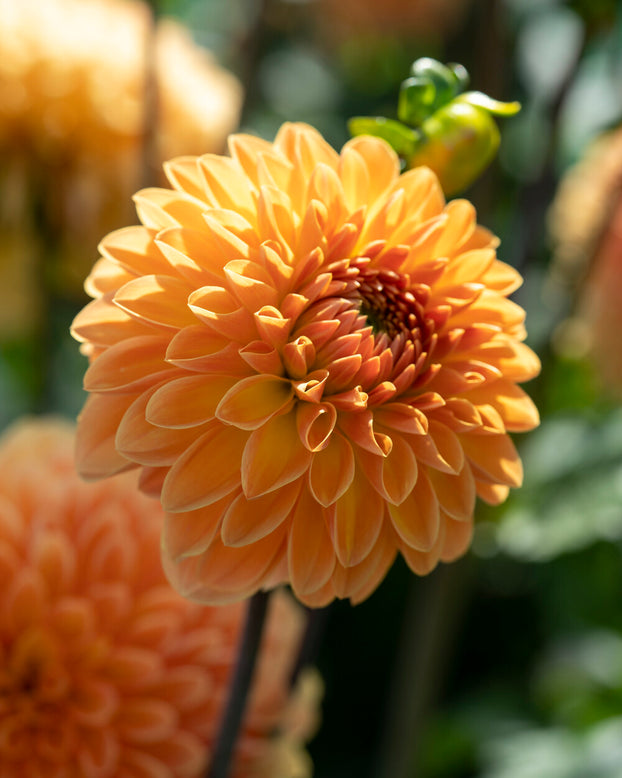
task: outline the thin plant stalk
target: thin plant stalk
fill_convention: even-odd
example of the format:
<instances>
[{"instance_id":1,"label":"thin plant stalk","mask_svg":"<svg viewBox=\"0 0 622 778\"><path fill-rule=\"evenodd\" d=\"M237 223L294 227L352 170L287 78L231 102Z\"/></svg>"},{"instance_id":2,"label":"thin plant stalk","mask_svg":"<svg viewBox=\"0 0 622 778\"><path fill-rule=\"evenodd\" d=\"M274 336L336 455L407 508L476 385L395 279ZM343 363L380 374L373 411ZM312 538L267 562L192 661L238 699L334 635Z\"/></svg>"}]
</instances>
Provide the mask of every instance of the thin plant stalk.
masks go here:
<instances>
[{"instance_id":1,"label":"thin plant stalk","mask_svg":"<svg viewBox=\"0 0 622 778\"><path fill-rule=\"evenodd\" d=\"M238 654L238 658L229 691L229 697L224 710L219 733L215 743L209 768L207 774L207 778L225 778L229 776L233 752L240 728L252 679L263 631L269 596L267 592L258 592L249 600L246 620Z\"/></svg>"}]
</instances>

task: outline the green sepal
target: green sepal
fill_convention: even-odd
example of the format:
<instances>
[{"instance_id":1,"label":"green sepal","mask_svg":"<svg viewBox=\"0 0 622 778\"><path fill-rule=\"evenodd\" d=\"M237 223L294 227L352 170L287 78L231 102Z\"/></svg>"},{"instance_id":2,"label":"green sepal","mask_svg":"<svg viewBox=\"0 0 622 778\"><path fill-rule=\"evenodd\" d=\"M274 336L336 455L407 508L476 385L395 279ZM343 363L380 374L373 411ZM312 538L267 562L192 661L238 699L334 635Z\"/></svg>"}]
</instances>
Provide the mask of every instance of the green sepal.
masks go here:
<instances>
[{"instance_id":1,"label":"green sepal","mask_svg":"<svg viewBox=\"0 0 622 778\"><path fill-rule=\"evenodd\" d=\"M474 92L467 92L460 95L456 98L456 102L462 102L484 110L497 116L508 117L516 115L521 109L521 105L518 101L508 102L504 102L496 100L481 92L476 91Z\"/></svg>"},{"instance_id":2,"label":"green sepal","mask_svg":"<svg viewBox=\"0 0 622 778\"><path fill-rule=\"evenodd\" d=\"M400 122L382 117L369 117L360 116L351 118L348 122L348 128L351 136L368 135L379 137L388 142L398 155L407 158L413 155L419 135L417 131L404 125Z\"/></svg>"}]
</instances>

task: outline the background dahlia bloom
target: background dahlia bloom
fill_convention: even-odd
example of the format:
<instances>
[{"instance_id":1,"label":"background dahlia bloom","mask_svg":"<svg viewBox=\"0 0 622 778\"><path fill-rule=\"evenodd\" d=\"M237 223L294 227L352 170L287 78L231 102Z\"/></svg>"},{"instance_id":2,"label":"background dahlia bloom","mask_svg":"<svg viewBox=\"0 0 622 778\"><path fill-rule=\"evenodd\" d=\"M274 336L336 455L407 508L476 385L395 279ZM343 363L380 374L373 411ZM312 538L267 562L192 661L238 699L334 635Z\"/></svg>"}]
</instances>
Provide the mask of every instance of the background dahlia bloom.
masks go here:
<instances>
[{"instance_id":1,"label":"background dahlia bloom","mask_svg":"<svg viewBox=\"0 0 622 778\"><path fill-rule=\"evenodd\" d=\"M222 151L227 136L238 124L243 91L237 79L219 65L209 51L196 45L188 31L176 21L162 20L153 28L148 4L137 0L0 0L0 226L4 250L0 267L0 289L11 289L0 307L1 333L17 333L32 320L32 303L42 281L30 264L32 253L20 235L32 229L37 209L44 208L47 223L61 243L57 257L50 257L49 235L45 255L49 275L63 292L82 295L82 283L96 255L97 242L105 232L131 218L130 197L145 181L145 160L143 152L147 125L153 133L152 162L159 172L163 160L180 154ZM155 106L150 105L151 86L156 88Z\"/></svg>"},{"instance_id":2,"label":"background dahlia bloom","mask_svg":"<svg viewBox=\"0 0 622 778\"><path fill-rule=\"evenodd\" d=\"M571 317L564 321L555 335L554 344L562 354L575 358L588 356L594 365L605 393L622 398L622 352L619 335L622 324L622 308L620 304L622 292L622 129L618 128L601 136L589 146L582 159L566 173L560 184L549 214L549 226L554 248L549 285L555 291L569 292L575 303Z\"/></svg>"},{"instance_id":3,"label":"background dahlia bloom","mask_svg":"<svg viewBox=\"0 0 622 778\"><path fill-rule=\"evenodd\" d=\"M160 497L166 513L163 536L164 559L169 578L184 595L211 603L235 600L287 580L300 600L315 607L339 597L359 602L375 589L400 551L414 572L425 575L440 561L457 559L469 547L476 495L495 505L522 481L521 463L508 433L531 429L539 422L533 403L516 384L538 374L539 360L524 344L523 310L505 298L521 284L518 273L495 258L496 238L476 224L473 206L461 199L446 205L436 177L424 167L400 175L397 157L383 140L362 136L349 141L339 155L309 126L286 124L272 143L242 134L229 139L231 158L209 155L176 159L165 167L173 188L140 191L135 198L142 225L113 232L101 244L102 257L86 282L93 301L75 318L73 332L91 361L84 380L89 396L79 421L77 459L82 475L97 479L139 465L141 488Z\"/></svg>"},{"instance_id":4,"label":"background dahlia bloom","mask_svg":"<svg viewBox=\"0 0 622 778\"><path fill-rule=\"evenodd\" d=\"M0 766L1 778L197 778L204 773L211 743L216 734L244 618L244 607L236 604L225 608L198 607L171 589L162 573L159 550L162 513L157 502L140 493L130 473L100 484L85 484L75 473L73 460L74 430L62 422L42 421L18 424L0 443ZM292 711L288 707L288 680L301 632L301 612L290 598L281 593L271 599L268 625L232 774L240 778L297 778L311 774L301 744L313 722L317 701L317 680L307 678ZM271 737L280 725L282 737Z\"/></svg>"}]
</instances>

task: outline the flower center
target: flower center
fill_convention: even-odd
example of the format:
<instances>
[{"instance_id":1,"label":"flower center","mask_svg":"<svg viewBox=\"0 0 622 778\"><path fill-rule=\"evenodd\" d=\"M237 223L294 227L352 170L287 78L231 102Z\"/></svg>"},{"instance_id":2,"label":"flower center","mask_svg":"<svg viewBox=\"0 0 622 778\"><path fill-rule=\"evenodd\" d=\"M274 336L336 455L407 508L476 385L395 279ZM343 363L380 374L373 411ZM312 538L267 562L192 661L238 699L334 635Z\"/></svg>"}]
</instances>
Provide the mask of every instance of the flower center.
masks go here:
<instances>
[{"instance_id":1,"label":"flower center","mask_svg":"<svg viewBox=\"0 0 622 778\"><path fill-rule=\"evenodd\" d=\"M333 277L340 277L347 282L347 289L343 295L357 302L361 313L376 334L386 333L391 339L404 332L411 341L424 341L429 333L425 321L425 306L429 291L424 285L413 285L409 276L386 268L370 268L370 260L366 257L358 257L350 260L347 270L343 274L333 272Z\"/></svg>"}]
</instances>

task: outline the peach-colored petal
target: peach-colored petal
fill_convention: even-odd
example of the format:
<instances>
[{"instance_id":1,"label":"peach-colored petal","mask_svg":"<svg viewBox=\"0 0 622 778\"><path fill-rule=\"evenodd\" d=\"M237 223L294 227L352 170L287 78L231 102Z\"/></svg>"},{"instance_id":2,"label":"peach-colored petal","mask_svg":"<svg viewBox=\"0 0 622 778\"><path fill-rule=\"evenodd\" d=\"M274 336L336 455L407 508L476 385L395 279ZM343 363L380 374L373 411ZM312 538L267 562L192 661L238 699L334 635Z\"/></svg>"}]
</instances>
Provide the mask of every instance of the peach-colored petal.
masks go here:
<instances>
[{"instance_id":1,"label":"peach-colored petal","mask_svg":"<svg viewBox=\"0 0 622 778\"><path fill-rule=\"evenodd\" d=\"M392 448L387 457L381 457L362 450L357 451L357 460L369 481L380 495L389 503L398 505L405 500L412 491L417 481L418 468L417 461L412 449L400 434L391 434Z\"/></svg>"},{"instance_id":2,"label":"peach-colored petal","mask_svg":"<svg viewBox=\"0 0 622 778\"><path fill-rule=\"evenodd\" d=\"M348 441L338 432L331 436L327 446L314 454L309 472L309 487L315 499L322 506L326 507L337 501L351 485L355 471L355 462L352 447Z\"/></svg>"},{"instance_id":3,"label":"peach-colored petal","mask_svg":"<svg viewBox=\"0 0 622 778\"><path fill-rule=\"evenodd\" d=\"M272 532L284 521L291 511L298 496L301 486L300 481L294 481L276 490L249 500L242 494L238 495L229 506L223 518L221 533L221 539L226 546L236 547L251 544Z\"/></svg>"},{"instance_id":4,"label":"peach-colored petal","mask_svg":"<svg viewBox=\"0 0 622 778\"><path fill-rule=\"evenodd\" d=\"M99 478L109 476L134 465L116 449L115 438L117 428L128 408L138 396L134 394L97 394L93 393L88 398L80 414L76 442L76 465L81 475L86 478Z\"/></svg>"},{"instance_id":5,"label":"peach-colored petal","mask_svg":"<svg viewBox=\"0 0 622 778\"><path fill-rule=\"evenodd\" d=\"M505 435L483 436L473 435L462 435L462 442L465 454L478 471L473 474L478 477L477 472L481 472L495 483L512 487L521 486L523 474L521 461L511 439Z\"/></svg>"},{"instance_id":6,"label":"peach-colored petal","mask_svg":"<svg viewBox=\"0 0 622 778\"><path fill-rule=\"evenodd\" d=\"M114 296L114 303L121 308L134 316L151 324L179 330L194 323L194 317L186 304L190 290L187 283L171 276L159 275L147 275L129 282L122 287Z\"/></svg>"},{"instance_id":7,"label":"peach-colored petal","mask_svg":"<svg viewBox=\"0 0 622 778\"><path fill-rule=\"evenodd\" d=\"M240 465L247 435L243 432L215 421L209 423L205 432L176 460L164 481L161 498L164 510L174 512L190 510L208 505L231 493L240 483Z\"/></svg>"},{"instance_id":8,"label":"peach-colored petal","mask_svg":"<svg viewBox=\"0 0 622 778\"><path fill-rule=\"evenodd\" d=\"M145 408L145 419L151 424L162 427L175 428L184 428L200 425L216 417L216 408L227 391L238 382L239 378L217 374L215 375L198 375L184 376L161 385L151 396Z\"/></svg>"},{"instance_id":9,"label":"peach-colored petal","mask_svg":"<svg viewBox=\"0 0 622 778\"><path fill-rule=\"evenodd\" d=\"M438 498L425 471L421 468L416 485L407 498L398 505L389 504L388 509L392 524L395 530L404 543L409 547L421 551L429 551L434 545L437 539L439 530L439 505Z\"/></svg>"},{"instance_id":10,"label":"peach-colored petal","mask_svg":"<svg viewBox=\"0 0 622 778\"><path fill-rule=\"evenodd\" d=\"M288 560L290 580L295 593L301 598L322 588L331 576L336 562L335 552L322 515L314 521L309 519L315 512L315 499L308 490L303 488L292 515L288 544Z\"/></svg>"},{"instance_id":11,"label":"peach-colored petal","mask_svg":"<svg viewBox=\"0 0 622 778\"><path fill-rule=\"evenodd\" d=\"M276 377L264 375L258 375L243 379L234 384L223 396L216 410L216 417L223 422L247 430L254 430L265 424L268 420L281 411L290 403L293 393L290 381Z\"/></svg>"},{"instance_id":12,"label":"peach-colored petal","mask_svg":"<svg viewBox=\"0 0 622 778\"><path fill-rule=\"evenodd\" d=\"M326 511L328 526L339 562L345 567L350 567L358 564L368 555L378 538L384 517L385 509L385 502L362 475L355 471L355 475L350 486Z\"/></svg>"},{"instance_id":13,"label":"peach-colored petal","mask_svg":"<svg viewBox=\"0 0 622 778\"><path fill-rule=\"evenodd\" d=\"M171 371L172 366L166 363L164 359L168 343L166 338L156 335L134 337L118 343L111 347L89 366L84 378L84 389L89 392L120 391L127 392L138 391L151 386Z\"/></svg>"},{"instance_id":14,"label":"peach-colored petal","mask_svg":"<svg viewBox=\"0 0 622 778\"><path fill-rule=\"evenodd\" d=\"M183 556L195 555L207 548L220 529L222 518L230 503L229 494L209 505L197 509L179 513L166 513L162 533L162 551L174 561Z\"/></svg>"},{"instance_id":15,"label":"peach-colored petal","mask_svg":"<svg viewBox=\"0 0 622 778\"><path fill-rule=\"evenodd\" d=\"M296 424L295 414L290 412L269 419L264 425L251 433L245 446L241 464L241 472L242 486L247 498L257 497L284 486L297 478L308 469L311 459L311 454L301 443Z\"/></svg>"},{"instance_id":16,"label":"peach-colored petal","mask_svg":"<svg viewBox=\"0 0 622 778\"><path fill-rule=\"evenodd\" d=\"M470 466L466 463L460 472L454 475L446 473L430 468L428 474L430 481L439 501L441 507L449 517L455 520L467 521L472 518L475 506L476 490L474 478Z\"/></svg>"}]
</instances>

